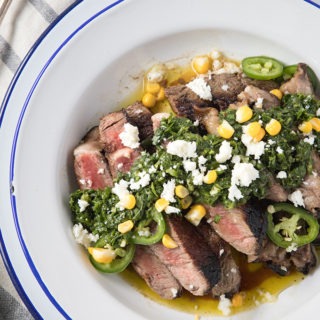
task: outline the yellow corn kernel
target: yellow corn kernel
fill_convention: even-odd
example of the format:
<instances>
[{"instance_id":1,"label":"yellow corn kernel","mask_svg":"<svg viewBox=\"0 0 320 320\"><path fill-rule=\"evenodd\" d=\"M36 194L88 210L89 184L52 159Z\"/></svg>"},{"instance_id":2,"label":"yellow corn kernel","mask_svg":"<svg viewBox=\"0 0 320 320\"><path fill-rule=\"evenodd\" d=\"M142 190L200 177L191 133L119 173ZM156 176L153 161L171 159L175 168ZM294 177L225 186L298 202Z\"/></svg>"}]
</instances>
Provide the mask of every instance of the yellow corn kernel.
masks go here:
<instances>
[{"instance_id":1,"label":"yellow corn kernel","mask_svg":"<svg viewBox=\"0 0 320 320\"><path fill-rule=\"evenodd\" d=\"M313 128L312 125L313 124L309 121L304 121L306 122L301 123L298 128L299 128L300 131L307 134L311 132Z\"/></svg>"},{"instance_id":2,"label":"yellow corn kernel","mask_svg":"<svg viewBox=\"0 0 320 320\"><path fill-rule=\"evenodd\" d=\"M247 125L246 129L246 133L252 137L254 138L255 137L259 134L261 128L261 124L259 122L255 121L256 122L251 122L251 123Z\"/></svg>"},{"instance_id":3,"label":"yellow corn kernel","mask_svg":"<svg viewBox=\"0 0 320 320\"><path fill-rule=\"evenodd\" d=\"M279 121L275 119L271 119L267 125L266 123L266 131L267 131L269 135L274 136L278 134L281 130L282 127L280 122Z\"/></svg>"},{"instance_id":4,"label":"yellow corn kernel","mask_svg":"<svg viewBox=\"0 0 320 320\"><path fill-rule=\"evenodd\" d=\"M118 231L123 234L128 232L133 228L134 224L132 220L128 220L124 221L125 222L119 224L118 227Z\"/></svg>"},{"instance_id":5,"label":"yellow corn kernel","mask_svg":"<svg viewBox=\"0 0 320 320\"><path fill-rule=\"evenodd\" d=\"M191 196L189 195L180 200L180 205L182 209L186 209L189 208L192 203L193 200Z\"/></svg>"},{"instance_id":6,"label":"yellow corn kernel","mask_svg":"<svg viewBox=\"0 0 320 320\"><path fill-rule=\"evenodd\" d=\"M145 87L145 91L152 94L156 94L160 91L161 87L159 83L155 82L147 82L146 86Z\"/></svg>"},{"instance_id":7,"label":"yellow corn kernel","mask_svg":"<svg viewBox=\"0 0 320 320\"><path fill-rule=\"evenodd\" d=\"M148 92L144 94L142 98L142 103L145 107L149 107L149 108L154 106L156 103L156 97L152 94Z\"/></svg>"},{"instance_id":8,"label":"yellow corn kernel","mask_svg":"<svg viewBox=\"0 0 320 320\"><path fill-rule=\"evenodd\" d=\"M283 93L278 89L274 89L269 92L274 95L280 100L282 99L283 95Z\"/></svg>"},{"instance_id":9,"label":"yellow corn kernel","mask_svg":"<svg viewBox=\"0 0 320 320\"><path fill-rule=\"evenodd\" d=\"M169 203L166 199L162 198L158 199L155 203L155 207L158 212L162 212L164 210L168 207Z\"/></svg>"},{"instance_id":10,"label":"yellow corn kernel","mask_svg":"<svg viewBox=\"0 0 320 320\"><path fill-rule=\"evenodd\" d=\"M102 248L88 247L88 251L89 253L93 258L93 259L99 263L111 263L116 257L114 250L107 248Z\"/></svg>"},{"instance_id":11,"label":"yellow corn kernel","mask_svg":"<svg viewBox=\"0 0 320 320\"><path fill-rule=\"evenodd\" d=\"M236 112L236 121L239 123L243 123L251 119L253 115L253 112L251 108L247 105L242 105L244 106L239 107Z\"/></svg>"},{"instance_id":12,"label":"yellow corn kernel","mask_svg":"<svg viewBox=\"0 0 320 320\"><path fill-rule=\"evenodd\" d=\"M178 247L178 245L168 234L164 234L162 238L162 243L166 248L173 249Z\"/></svg>"},{"instance_id":13,"label":"yellow corn kernel","mask_svg":"<svg viewBox=\"0 0 320 320\"><path fill-rule=\"evenodd\" d=\"M216 170L209 170L205 176L204 175L203 182L207 184L211 184L215 182L217 179L217 174Z\"/></svg>"},{"instance_id":14,"label":"yellow corn kernel","mask_svg":"<svg viewBox=\"0 0 320 320\"><path fill-rule=\"evenodd\" d=\"M254 142L258 142L262 140L265 135L266 131L262 128L261 128L258 133L253 139Z\"/></svg>"},{"instance_id":15,"label":"yellow corn kernel","mask_svg":"<svg viewBox=\"0 0 320 320\"><path fill-rule=\"evenodd\" d=\"M320 118L317 118L315 117L311 119L310 122L312 125L312 127L315 131L320 132Z\"/></svg>"},{"instance_id":16,"label":"yellow corn kernel","mask_svg":"<svg viewBox=\"0 0 320 320\"><path fill-rule=\"evenodd\" d=\"M186 219L191 223L196 226L198 226L201 220L206 214L206 210L204 206L200 204L196 204L192 206L185 216Z\"/></svg>"},{"instance_id":17,"label":"yellow corn kernel","mask_svg":"<svg viewBox=\"0 0 320 320\"><path fill-rule=\"evenodd\" d=\"M241 307L243 305L244 301L244 294L240 292L238 293L236 293L232 298L231 303L232 301L232 306L235 307Z\"/></svg>"},{"instance_id":18,"label":"yellow corn kernel","mask_svg":"<svg viewBox=\"0 0 320 320\"><path fill-rule=\"evenodd\" d=\"M158 101L161 101L165 99L165 91L163 87L162 86L156 96L156 100Z\"/></svg>"},{"instance_id":19,"label":"yellow corn kernel","mask_svg":"<svg viewBox=\"0 0 320 320\"><path fill-rule=\"evenodd\" d=\"M136 204L136 200L135 196L131 194L124 195L126 196L121 197L120 202L121 206L125 208L130 210L134 208Z\"/></svg>"},{"instance_id":20,"label":"yellow corn kernel","mask_svg":"<svg viewBox=\"0 0 320 320\"><path fill-rule=\"evenodd\" d=\"M205 74L209 71L210 67L210 58L207 56L197 56L193 58L192 62L192 66L195 71L199 74Z\"/></svg>"},{"instance_id":21,"label":"yellow corn kernel","mask_svg":"<svg viewBox=\"0 0 320 320\"><path fill-rule=\"evenodd\" d=\"M225 139L230 139L233 135L235 130L234 129L226 120L222 120L224 121L218 126L217 131L220 136Z\"/></svg>"},{"instance_id":22,"label":"yellow corn kernel","mask_svg":"<svg viewBox=\"0 0 320 320\"><path fill-rule=\"evenodd\" d=\"M189 190L185 187L182 185L177 185L175 188L175 195L180 198L184 198L189 195Z\"/></svg>"}]
</instances>

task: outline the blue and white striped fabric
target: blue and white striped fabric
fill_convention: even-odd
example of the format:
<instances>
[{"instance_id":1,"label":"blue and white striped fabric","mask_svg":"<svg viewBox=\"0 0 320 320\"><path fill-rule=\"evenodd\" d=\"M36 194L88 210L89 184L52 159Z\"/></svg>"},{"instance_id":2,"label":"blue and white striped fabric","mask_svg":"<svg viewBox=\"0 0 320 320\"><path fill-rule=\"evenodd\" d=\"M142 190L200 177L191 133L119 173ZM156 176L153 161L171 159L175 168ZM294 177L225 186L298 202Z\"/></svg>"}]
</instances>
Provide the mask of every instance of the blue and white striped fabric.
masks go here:
<instances>
[{"instance_id":1,"label":"blue and white striped fabric","mask_svg":"<svg viewBox=\"0 0 320 320\"><path fill-rule=\"evenodd\" d=\"M41 34L58 16L64 10L76 0L0 0L0 104L13 77L21 62L31 48L34 43ZM33 319L22 303L9 278L0 256L0 320L29 320Z\"/></svg>"}]
</instances>

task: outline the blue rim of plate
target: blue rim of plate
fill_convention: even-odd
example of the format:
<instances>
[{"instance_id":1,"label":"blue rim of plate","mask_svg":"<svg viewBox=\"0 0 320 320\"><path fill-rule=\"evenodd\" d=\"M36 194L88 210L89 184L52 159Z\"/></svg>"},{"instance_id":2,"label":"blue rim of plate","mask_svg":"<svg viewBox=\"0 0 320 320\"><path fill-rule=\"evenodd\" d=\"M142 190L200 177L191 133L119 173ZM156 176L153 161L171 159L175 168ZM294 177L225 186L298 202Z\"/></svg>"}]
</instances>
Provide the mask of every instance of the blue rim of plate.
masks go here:
<instances>
[{"instance_id":1,"label":"blue rim of plate","mask_svg":"<svg viewBox=\"0 0 320 320\"><path fill-rule=\"evenodd\" d=\"M22 108L20 114L16 128L12 145L12 151L10 161L9 188L11 189L14 173L15 154L20 130L25 112L29 104L30 99L40 80L47 69L57 55L80 31L94 20L119 4L126 0L117 0L99 11L86 20L71 33L66 38L56 49L47 61L34 81ZM84 0L76 0L73 4L66 9L44 32L38 39L32 47L22 62L12 80L4 98L3 104L0 109L0 129L4 118L4 115L17 82L29 60L42 42L46 37L64 17L80 4ZM53 296L43 281L34 264L24 240L21 232L16 205L16 200L14 194L10 192L12 212L16 230L23 253L31 270L39 285L48 299L64 319L72 319L59 304L57 300ZM5 266L14 285L23 302L27 307L31 314L36 319L43 319L27 295L14 269L9 257L2 234L0 227L0 253L3 259Z\"/></svg>"},{"instance_id":2,"label":"blue rim of plate","mask_svg":"<svg viewBox=\"0 0 320 320\"><path fill-rule=\"evenodd\" d=\"M314 6L320 9L320 3L315 2L311 0L303 0L308 3L309 3Z\"/></svg>"}]
</instances>

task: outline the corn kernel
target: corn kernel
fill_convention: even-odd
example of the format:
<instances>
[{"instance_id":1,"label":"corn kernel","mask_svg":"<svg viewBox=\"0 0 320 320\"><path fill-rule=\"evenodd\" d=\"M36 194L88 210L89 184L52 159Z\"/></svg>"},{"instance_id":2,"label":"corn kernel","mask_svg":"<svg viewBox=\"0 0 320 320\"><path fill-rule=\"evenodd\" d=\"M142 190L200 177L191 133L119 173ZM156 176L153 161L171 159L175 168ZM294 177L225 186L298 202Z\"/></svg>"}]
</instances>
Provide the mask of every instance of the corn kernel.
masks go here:
<instances>
[{"instance_id":1,"label":"corn kernel","mask_svg":"<svg viewBox=\"0 0 320 320\"><path fill-rule=\"evenodd\" d=\"M315 117L311 119L310 122L312 125L312 127L315 131L320 132L320 118L317 118Z\"/></svg>"},{"instance_id":2,"label":"corn kernel","mask_svg":"<svg viewBox=\"0 0 320 320\"><path fill-rule=\"evenodd\" d=\"M165 99L165 91L163 87L162 86L156 96L156 100L158 101L161 101Z\"/></svg>"},{"instance_id":3,"label":"corn kernel","mask_svg":"<svg viewBox=\"0 0 320 320\"><path fill-rule=\"evenodd\" d=\"M192 203L193 200L191 196L189 195L180 200L180 205L182 209L186 209L189 208Z\"/></svg>"},{"instance_id":4,"label":"corn kernel","mask_svg":"<svg viewBox=\"0 0 320 320\"><path fill-rule=\"evenodd\" d=\"M282 99L283 95L283 93L278 89L274 89L269 92L274 95L280 100Z\"/></svg>"},{"instance_id":5,"label":"corn kernel","mask_svg":"<svg viewBox=\"0 0 320 320\"><path fill-rule=\"evenodd\" d=\"M236 112L236 121L239 123L243 123L251 119L253 115L253 111L252 110L249 106L245 105L239 107Z\"/></svg>"},{"instance_id":6,"label":"corn kernel","mask_svg":"<svg viewBox=\"0 0 320 320\"><path fill-rule=\"evenodd\" d=\"M236 293L232 298L231 303L232 301L232 306L235 307L241 307L243 305L244 299L244 294L240 292L241 293Z\"/></svg>"},{"instance_id":7,"label":"corn kernel","mask_svg":"<svg viewBox=\"0 0 320 320\"><path fill-rule=\"evenodd\" d=\"M259 142L264 138L266 131L262 128L261 128L258 133L253 139L254 142Z\"/></svg>"},{"instance_id":8,"label":"corn kernel","mask_svg":"<svg viewBox=\"0 0 320 320\"><path fill-rule=\"evenodd\" d=\"M204 175L203 182L207 184L211 184L215 182L217 179L217 174L216 170L209 170L205 176Z\"/></svg>"},{"instance_id":9,"label":"corn kernel","mask_svg":"<svg viewBox=\"0 0 320 320\"><path fill-rule=\"evenodd\" d=\"M271 119L267 125L266 123L266 131L267 131L269 135L273 136L277 135L281 131L281 127L282 127L280 122L279 121L275 119Z\"/></svg>"},{"instance_id":10,"label":"corn kernel","mask_svg":"<svg viewBox=\"0 0 320 320\"><path fill-rule=\"evenodd\" d=\"M164 210L168 207L169 203L166 199L162 198L158 199L155 203L155 207L158 212L162 212Z\"/></svg>"},{"instance_id":11,"label":"corn kernel","mask_svg":"<svg viewBox=\"0 0 320 320\"><path fill-rule=\"evenodd\" d=\"M189 195L189 190L185 187L183 185L179 185L175 187L175 195L180 198L184 198Z\"/></svg>"},{"instance_id":12,"label":"corn kernel","mask_svg":"<svg viewBox=\"0 0 320 320\"><path fill-rule=\"evenodd\" d=\"M152 94L148 92L144 94L142 98L142 103L145 107L149 107L149 108L154 106L156 103L156 97Z\"/></svg>"},{"instance_id":13,"label":"corn kernel","mask_svg":"<svg viewBox=\"0 0 320 320\"><path fill-rule=\"evenodd\" d=\"M222 120L224 121L218 126L217 131L220 136L225 139L230 139L234 133L235 130L234 129L226 120Z\"/></svg>"},{"instance_id":14,"label":"corn kernel","mask_svg":"<svg viewBox=\"0 0 320 320\"><path fill-rule=\"evenodd\" d=\"M252 137L254 138L255 137L259 134L261 128L261 124L259 122L255 121L256 122L252 122L246 126L246 133Z\"/></svg>"},{"instance_id":15,"label":"corn kernel","mask_svg":"<svg viewBox=\"0 0 320 320\"><path fill-rule=\"evenodd\" d=\"M146 86L145 87L145 91L152 94L156 94L160 91L161 87L159 83L155 82L147 82Z\"/></svg>"},{"instance_id":16,"label":"corn kernel","mask_svg":"<svg viewBox=\"0 0 320 320\"><path fill-rule=\"evenodd\" d=\"M208 72L210 68L210 60L208 56L197 56L193 58L192 62L192 66L195 71L200 74L204 74Z\"/></svg>"},{"instance_id":17,"label":"corn kernel","mask_svg":"<svg viewBox=\"0 0 320 320\"><path fill-rule=\"evenodd\" d=\"M191 223L196 226L198 226L201 220L206 214L206 210L204 206L199 204L196 204L192 206L185 216L186 219Z\"/></svg>"},{"instance_id":18,"label":"corn kernel","mask_svg":"<svg viewBox=\"0 0 320 320\"><path fill-rule=\"evenodd\" d=\"M164 234L162 238L162 243L166 248L173 249L178 247L178 245L168 234Z\"/></svg>"},{"instance_id":19,"label":"corn kernel","mask_svg":"<svg viewBox=\"0 0 320 320\"><path fill-rule=\"evenodd\" d=\"M128 232L133 228L134 224L132 220L128 220L124 221L125 222L119 224L118 227L118 231L123 234Z\"/></svg>"},{"instance_id":20,"label":"corn kernel","mask_svg":"<svg viewBox=\"0 0 320 320\"><path fill-rule=\"evenodd\" d=\"M102 248L88 247L88 251L89 253L93 258L93 259L99 263L111 263L116 257L115 251L111 249L107 248Z\"/></svg>"},{"instance_id":21,"label":"corn kernel","mask_svg":"<svg viewBox=\"0 0 320 320\"><path fill-rule=\"evenodd\" d=\"M302 123L301 123L298 128L299 128L300 131L307 134L311 132L313 128L311 123L310 121L306 121Z\"/></svg>"},{"instance_id":22,"label":"corn kernel","mask_svg":"<svg viewBox=\"0 0 320 320\"><path fill-rule=\"evenodd\" d=\"M136 200L135 196L131 194L124 195L126 196L121 197L120 202L121 206L125 208L130 210L134 208L136 204Z\"/></svg>"}]
</instances>

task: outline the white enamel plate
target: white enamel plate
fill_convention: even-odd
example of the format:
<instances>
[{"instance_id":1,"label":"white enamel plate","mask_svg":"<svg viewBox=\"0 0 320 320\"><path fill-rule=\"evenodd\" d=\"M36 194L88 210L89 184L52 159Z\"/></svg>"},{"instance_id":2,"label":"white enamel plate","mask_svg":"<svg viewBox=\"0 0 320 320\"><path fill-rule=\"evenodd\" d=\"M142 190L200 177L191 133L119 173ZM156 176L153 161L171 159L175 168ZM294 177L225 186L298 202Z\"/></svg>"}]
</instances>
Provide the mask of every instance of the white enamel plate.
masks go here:
<instances>
[{"instance_id":1,"label":"white enamel plate","mask_svg":"<svg viewBox=\"0 0 320 320\"><path fill-rule=\"evenodd\" d=\"M119 106L120 102L137 86L137 78L149 67L156 62L208 52L217 49L234 58L240 58L251 55L270 55L289 64L305 61L320 75L320 43L317 38L320 27L320 10L317 4L300 0L237 1L231 0L172 0L168 1L150 0L127 0L115 2L111 0L79 1L59 18L54 24L37 42L22 64L8 91L0 113L0 213L0 236L1 252L14 284L33 315L38 319L108 319L193 319L193 315L177 311L160 305L144 297L118 276L103 275L93 269L84 251L73 239L71 218L68 208L68 195L75 187L72 171L72 150L87 130L98 122L100 117ZM313 315L320 301L319 285L320 281L320 269L301 282L282 293L277 302L265 304L251 311L237 315L232 319L301 319Z\"/></svg>"}]
</instances>

